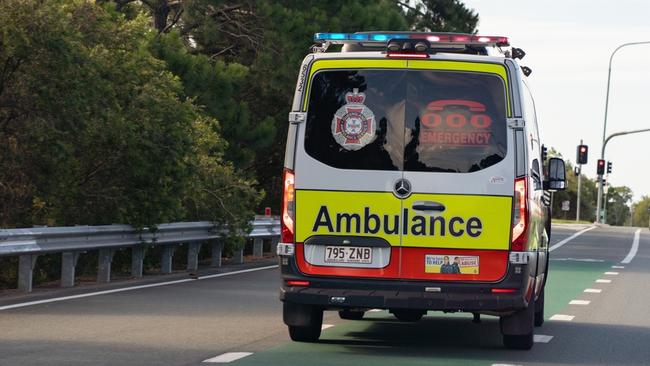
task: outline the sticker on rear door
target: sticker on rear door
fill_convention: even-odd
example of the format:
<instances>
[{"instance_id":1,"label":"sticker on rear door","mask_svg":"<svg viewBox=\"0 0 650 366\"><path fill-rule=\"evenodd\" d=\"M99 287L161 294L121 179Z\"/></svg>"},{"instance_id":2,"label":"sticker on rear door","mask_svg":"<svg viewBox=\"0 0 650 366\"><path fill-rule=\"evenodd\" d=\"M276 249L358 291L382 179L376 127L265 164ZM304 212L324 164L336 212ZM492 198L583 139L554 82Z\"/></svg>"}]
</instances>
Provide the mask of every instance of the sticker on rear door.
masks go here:
<instances>
[{"instance_id":1,"label":"sticker on rear door","mask_svg":"<svg viewBox=\"0 0 650 366\"><path fill-rule=\"evenodd\" d=\"M446 274L470 274L474 275L479 274L479 256L467 256L450 254L448 255L425 255L425 273Z\"/></svg>"},{"instance_id":2,"label":"sticker on rear door","mask_svg":"<svg viewBox=\"0 0 650 366\"><path fill-rule=\"evenodd\" d=\"M352 92L345 95L347 103L336 111L333 118L331 130L334 138L344 149L353 151L361 149L373 141L376 136L376 124L374 114L364 103L366 97L364 93L360 93L356 87Z\"/></svg>"}]
</instances>

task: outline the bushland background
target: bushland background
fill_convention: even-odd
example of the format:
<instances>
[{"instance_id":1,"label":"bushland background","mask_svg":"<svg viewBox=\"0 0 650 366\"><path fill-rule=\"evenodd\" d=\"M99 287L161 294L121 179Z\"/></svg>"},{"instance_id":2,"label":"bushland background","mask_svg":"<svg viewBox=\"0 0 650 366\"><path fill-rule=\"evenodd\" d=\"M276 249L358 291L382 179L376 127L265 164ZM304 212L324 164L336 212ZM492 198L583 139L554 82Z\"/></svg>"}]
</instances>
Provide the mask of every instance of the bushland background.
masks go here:
<instances>
[{"instance_id":1,"label":"bushland background","mask_svg":"<svg viewBox=\"0 0 650 366\"><path fill-rule=\"evenodd\" d=\"M244 245L235 233L245 229L253 214L268 206L278 213L281 195L281 174L287 123L298 67L311 46L314 33L331 31L350 32L362 30L422 30L476 33L479 15L457 0L403 1L326 1L119 0L0 0L0 207L0 228L43 226L92 225L119 223L151 228L157 223L187 220L208 220L231 230L226 251ZM631 190L626 187L609 187L608 221L613 224L647 225L650 196L631 206ZM37 283L58 278L60 255L41 256L34 276ZM0 288L15 286L17 258L0 258ZM583 219L594 221L595 183L583 178ZM562 218L575 217L575 203L568 213L559 209L562 200L575 201L575 182L570 177L569 190L555 195L555 216ZM82 255L77 272L90 275L95 270L96 256ZM117 253L114 263L115 272L128 272L129 255ZM147 256L147 269L155 271L157 255Z\"/></svg>"}]
</instances>

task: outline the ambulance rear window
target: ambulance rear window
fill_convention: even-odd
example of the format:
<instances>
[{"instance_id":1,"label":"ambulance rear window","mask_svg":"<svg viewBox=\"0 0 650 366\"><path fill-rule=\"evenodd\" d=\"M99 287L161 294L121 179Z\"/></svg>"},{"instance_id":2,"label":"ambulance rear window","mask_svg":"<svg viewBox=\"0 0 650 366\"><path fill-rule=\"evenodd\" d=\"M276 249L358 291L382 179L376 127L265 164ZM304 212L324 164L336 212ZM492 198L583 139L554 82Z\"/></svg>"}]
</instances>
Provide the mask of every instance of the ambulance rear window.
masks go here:
<instances>
[{"instance_id":1,"label":"ambulance rear window","mask_svg":"<svg viewBox=\"0 0 650 366\"><path fill-rule=\"evenodd\" d=\"M305 135L305 150L312 157L328 165L341 169L421 171L466 173L481 170L502 161L506 154L506 100L504 83L498 76L482 73L423 70L368 70L340 71L320 71L312 80Z\"/></svg>"}]
</instances>

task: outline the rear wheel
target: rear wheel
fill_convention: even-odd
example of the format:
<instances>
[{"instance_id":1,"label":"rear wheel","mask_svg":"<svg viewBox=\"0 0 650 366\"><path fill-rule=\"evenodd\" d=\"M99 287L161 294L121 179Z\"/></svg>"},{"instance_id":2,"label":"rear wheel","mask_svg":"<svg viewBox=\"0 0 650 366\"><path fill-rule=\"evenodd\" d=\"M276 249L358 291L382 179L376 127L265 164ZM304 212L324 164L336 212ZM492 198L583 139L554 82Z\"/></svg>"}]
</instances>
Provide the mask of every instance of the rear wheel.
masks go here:
<instances>
[{"instance_id":1,"label":"rear wheel","mask_svg":"<svg viewBox=\"0 0 650 366\"><path fill-rule=\"evenodd\" d=\"M544 296L545 290L543 287L542 290L535 304L534 325L535 327L539 327L543 325L544 321Z\"/></svg>"},{"instance_id":2,"label":"rear wheel","mask_svg":"<svg viewBox=\"0 0 650 366\"><path fill-rule=\"evenodd\" d=\"M348 309L339 311L339 316L341 319L350 320L361 320L366 312L362 311L346 310Z\"/></svg>"},{"instance_id":3,"label":"rear wheel","mask_svg":"<svg viewBox=\"0 0 650 366\"><path fill-rule=\"evenodd\" d=\"M304 342L314 342L319 339L321 332L323 317L323 309L314 306L284 303L284 320L288 327L290 337L293 341Z\"/></svg>"},{"instance_id":4,"label":"rear wheel","mask_svg":"<svg viewBox=\"0 0 650 366\"><path fill-rule=\"evenodd\" d=\"M506 348L521 350L528 350L532 348L534 336L533 333L535 317L535 305L534 301L530 301L527 308L518 311L508 316L504 316L500 318L500 325L503 338L503 343Z\"/></svg>"},{"instance_id":5,"label":"rear wheel","mask_svg":"<svg viewBox=\"0 0 650 366\"><path fill-rule=\"evenodd\" d=\"M399 321L408 322L416 322L420 320L423 316L426 313L420 310L400 309L394 309L390 311Z\"/></svg>"}]
</instances>

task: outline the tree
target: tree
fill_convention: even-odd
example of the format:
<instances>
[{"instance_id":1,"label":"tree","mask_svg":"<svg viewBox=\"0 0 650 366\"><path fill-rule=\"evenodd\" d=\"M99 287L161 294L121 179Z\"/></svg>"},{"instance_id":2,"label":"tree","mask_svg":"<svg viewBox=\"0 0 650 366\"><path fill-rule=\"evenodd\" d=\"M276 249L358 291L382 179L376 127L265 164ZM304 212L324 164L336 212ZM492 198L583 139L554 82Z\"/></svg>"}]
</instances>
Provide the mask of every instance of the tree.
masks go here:
<instances>
[{"instance_id":1,"label":"tree","mask_svg":"<svg viewBox=\"0 0 650 366\"><path fill-rule=\"evenodd\" d=\"M650 196L643 196L640 201L633 205L633 210L632 225L639 227L650 227Z\"/></svg>"},{"instance_id":2,"label":"tree","mask_svg":"<svg viewBox=\"0 0 650 366\"><path fill-rule=\"evenodd\" d=\"M616 187L612 186L609 187L605 196L606 204L606 222L611 225L622 226L626 224L631 217L630 208L630 204L633 197L632 190L628 187L624 186Z\"/></svg>"},{"instance_id":3,"label":"tree","mask_svg":"<svg viewBox=\"0 0 650 366\"><path fill-rule=\"evenodd\" d=\"M478 22L478 14L471 9L468 9L460 0L425 0L416 2L414 6L410 1L398 1L398 4L405 9L407 21L413 29L417 30L439 32L475 33Z\"/></svg>"}]
</instances>

